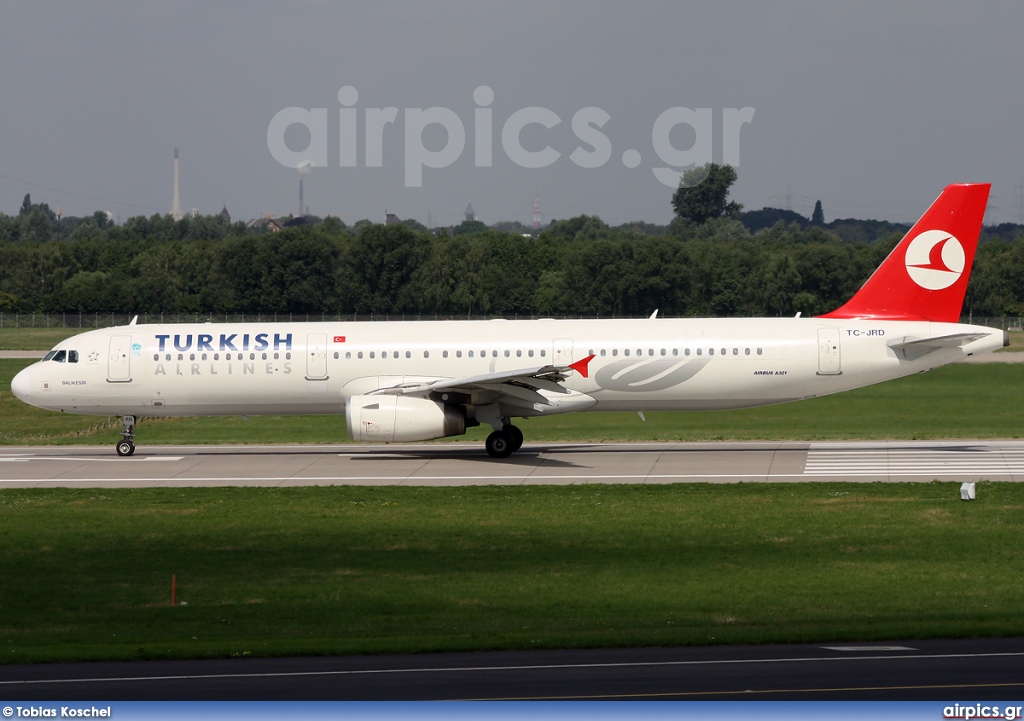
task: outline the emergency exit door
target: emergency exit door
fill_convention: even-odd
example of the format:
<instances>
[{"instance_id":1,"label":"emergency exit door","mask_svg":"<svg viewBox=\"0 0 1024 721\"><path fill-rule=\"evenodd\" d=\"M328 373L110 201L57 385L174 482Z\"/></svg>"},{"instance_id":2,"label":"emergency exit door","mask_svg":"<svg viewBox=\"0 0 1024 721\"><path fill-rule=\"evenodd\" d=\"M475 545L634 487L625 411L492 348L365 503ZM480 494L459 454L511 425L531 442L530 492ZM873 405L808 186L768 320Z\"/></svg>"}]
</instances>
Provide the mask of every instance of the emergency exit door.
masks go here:
<instances>
[{"instance_id":1,"label":"emergency exit door","mask_svg":"<svg viewBox=\"0 0 1024 721\"><path fill-rule=\"evenodd\" d=\"M327 338L326 334L308 334L306 345L306 380L327 380Z\"/></svg>"}]
</instances>

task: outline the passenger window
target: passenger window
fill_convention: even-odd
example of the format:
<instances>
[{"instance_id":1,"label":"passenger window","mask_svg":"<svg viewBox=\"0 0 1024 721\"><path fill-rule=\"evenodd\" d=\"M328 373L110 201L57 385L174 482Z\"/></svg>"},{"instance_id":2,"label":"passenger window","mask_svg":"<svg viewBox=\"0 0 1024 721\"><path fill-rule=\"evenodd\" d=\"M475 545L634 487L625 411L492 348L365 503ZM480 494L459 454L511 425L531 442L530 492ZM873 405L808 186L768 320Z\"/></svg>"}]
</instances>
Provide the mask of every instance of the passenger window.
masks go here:
<instances>
[{"instance_id":1,"label":"passenger window","mask_svg":"<svg viewBox=\"0 0 1024 721\"><path fill-rule=\"evenodd\" d=\"M446 350L445 349L442 353L442 357L444 358L448 358L448 351Z\"/></svg>"},{"instance_id":2,"label":"passenger window","mask_svg":"<svg viewBox=\"0 0 1024 721\"><path fill-rule=\"evenodd\" d=\"M159 359L159 354L154 354L154 361L158 361Z\"/></svg>"},{"instance_id":3,"label":"passenger window","mask_svg":"<svg viewBox=\"0 0 1024 721\"><path fill-rule=\"evenodd\" d=\"M473 358L474 356L474 352L475 351L472 350L468 351L468 356L469 358Z\"/></svg>"},{"instance_id":4,"label":"passenger window","mask_svg":"<svg viewBox=\"0 0 1024 721\"><path fill-rule=\"evenodd\" d=\"M359 351L357 355L358 359L362 359L363 357L363 352Z\"/></svg>"},{"instance_id":5,"label":"passenger window","mask_svg":"<svg viewBox=\"0 0 1024 721\"><path fill-rule=\"evenodd\" d=\"M713 350L715 349L711 348L709 350L709 355L713 356L715 351ZM699 355L699 350L698 353Z\"/></svg>"},{"instance_id":6,"label":"passenger window","mask_svg":"<svg viewBox=\"0 0 1024 721\"><path fill-rule=\"evenodd\" d=\"M461 358L462 356L462 352L463 351L460 350L456 351L456 356L457 358Z\"/></svg>"},{"instance_id":7,"label":"passenger window","mask_svg":"<svg viewBox=\"0 0 1024 721\"><path fill-rule=\"evenodd\" d=\"M509 356L510 358L510 352L509 350L505 350L504 353L504 357L508 358Z\"/></svg>"},{"instance_id":8,"label":"passenger window","mask_svg":"<svg viewBox=\"0 0 1024 721\"><path fill-rule=\"evenodd\" d=\"M660 355L662 356L666 356L667 352L666 349L662 348L660 351Z\"/></svg>"},{"instance_id":9,"label":"passenger window","mask_svg":"<svg viewBox=\"0 0 1024 721\"><path fill-rule=\"evenodd\" d=\"M649 356L653 356L654 354L654 349L649 349L648 354ZM664 351L661 352L664 354Z\"/></svg>"},{"instance_id":10,"label":"passenger window","mask_svg":"<svg viewBox=\"0 0 1024 721\"><path fill-rule=\"evenodd\" d=\"M684 352L685 357L686 356L690 356L691 352L691 350L690 348L686 348Z\"/></svg>"},{"instance_id":11,"label":"passenger window","mask_svg":"<svg viewBox=\"0 0 1024 721\"><path fill-rule=\"evenodd\" d=\"M697 348L696 350L696 354L697 356L701 356L702 354L702 350L701 348Z\"/></svg>"},{"instance_id":12,"label":"passenger window","mask_svg":"<svg viewBox=\"0 0 1024 721\"><path fill-rule=\"evenodd\" d=\"M497 350L493 350L492 353L492 357L498 357L498 352Z\"/></svg>"},{"instance_id":13,"label":"passenger window","mask_svg":"<svg viewBox=\"0 0 1024 721\"><path fill-rule=\"evenodd\" d=\"M518 357L522 357L522 350L517 350L516 352L516 356Z\"/></svg>"},{"instance_id":14,"label":"passenger window","mask_svg":"<svg viewBox=\"0 0 1024 721\"><path fill-rule=\"evenodd\" d=\"M624 351L624 355L627 356L631 355L630 354L630 350L629 349L625 349Z\"/></svg>"},{"instance_id":15,"label":"passenger window","mask_svg":"<svg viewBox=\"0 0 1024 721\"><path fill-rule=\"evenodd\" d=\"M374 359L375 357L375 352L371 352L373 351L369 352L369 357L370 359Z\"/></svg>"},{"instance_id":16,"label":"passenger window","mask_svg":"<svg viewBox=\"0 0 1024 721\"><path fill-rule=\"evenodd\" d=\"M532 349L528 351L528 356L532 358L533 356L534 358L534 352Z\"/></svg>"},{"instance_id":17,"label":"passenger window","mask_svg":"<svg viewBox=\"0 0 1024 721\"><path fill-rule=\"evenodd\" d=\"M346 352L345 357L346 360L352 359L351 358L352 355L351 352ZM277 356L277 354L276 353L275 356L275 360Z\"/></svg>"},{"instance_id":18,"label":"passenger window","mask_svg":"<svg viewBox=\"0 0 1024 721\"><path fill-rule=\"evenodd\" d=\"M612 351L612 355L613 357L617 357L618 355L618 349L613 349Z\"/></svg>"},{"instance_id":19,"label":"passenger window","mask_svg":"<svg viewBox=\"0 0 1024 721\"><path fill-rule=\"evenodd\" d=\"M736 356L738 355L738 350L739 349L735 348L733 350L733 355Z\"/></svg>"},{"instance_id":20,"label":"passenger window","mask_svg":"<svg viewBox=\"0 0 1024 721\"><path fill-rule=\"evenodd\" d=\"M678 348L673 348L672 350L672 354L673 356L677 356L679 355L679 351Z\"/></svg>"},{"instance_id":21,"label":"passenger window","mask_svg":"<svg viewBox=\"0 0 1024 721\"><path fill-rule=\"evenodd\" d=\"M424 351L423 357L425 358L429 358L429 351Z\"/></svg>"},{"instance_id":22,"label":"passenger window","mask_svg":"<svg viewBox=\"0 0 1024 721\"><path fill-rule=\"evenodd\" d=\"M406 351L405 356L407 358L411 358L411 353L410 351Z\"/></svg>"},{"instance_id":23,"label":"passenger window","mask_svg":"<svg viewBox=\"0 0 1024 721\"><path fill-rule=\"evenodd\" d=\"M545 357L546 356L546 352L545 350L541 350L540 353L541 357Z\"/></svg>"}]
</instances>

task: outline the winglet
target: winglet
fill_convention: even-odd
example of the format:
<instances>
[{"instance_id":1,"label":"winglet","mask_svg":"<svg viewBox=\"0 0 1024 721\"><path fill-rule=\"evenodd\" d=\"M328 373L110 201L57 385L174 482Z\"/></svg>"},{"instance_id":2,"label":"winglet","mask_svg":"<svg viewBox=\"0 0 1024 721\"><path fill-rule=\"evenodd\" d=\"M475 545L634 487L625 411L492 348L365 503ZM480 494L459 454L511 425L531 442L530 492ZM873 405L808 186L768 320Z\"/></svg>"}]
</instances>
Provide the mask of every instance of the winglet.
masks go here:
<instances>
[{"instance_id":1,"label":"winglet","mask_svg":"<svg viewBox=\"0 0 1024 721\"><path fill-rule=\"evenodd\" d=\"M584 378L589 378L589 371L588 367L589 363L595 356L592 354L585 358L569 365L568 367L579 372Z\"/></svg>"}]
</instances>

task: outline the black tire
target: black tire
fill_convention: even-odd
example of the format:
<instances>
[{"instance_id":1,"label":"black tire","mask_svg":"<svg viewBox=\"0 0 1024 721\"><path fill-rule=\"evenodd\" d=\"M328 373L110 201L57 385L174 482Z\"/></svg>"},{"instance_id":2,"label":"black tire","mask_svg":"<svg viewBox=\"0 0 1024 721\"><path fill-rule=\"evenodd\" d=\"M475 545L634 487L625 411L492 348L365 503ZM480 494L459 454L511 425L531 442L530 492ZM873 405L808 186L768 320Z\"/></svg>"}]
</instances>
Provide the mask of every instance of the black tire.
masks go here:
<instances>
[{"instance_id":1,"label":"black tire","mask_svg":"<svg viewBox=\"0 0 1024 721\"><path fill-rule=\"evenodd\" d=\"M488 454L493 458L507 458L513 451L513 440L511 436L503 430L493 432L487 437L485 445Z\"/></svg>"},{"instance_id":2,"label":"black tire","mask_svg":"<svg viewBox=\"0 0 1024 721\"><path fill-rule=\"evenodd\" d=\"M524 436L521 430L517 427L513 425L508 425L503 428L504 432L508 433L512 440L512 452L516 452L522 447L524 440Z\"/></svg>"},{"instance_id":3,"label":"black tire","mask_svg":"<svg viewBox=\"0 0 1024 721\"><path fill-rule=\"evenodd\" d=\"M135 450L135 446L133 442L128 440L123 440L117 443L116 450L119 456L130 456L134 454Z\"/></svg>"}]
</instances>

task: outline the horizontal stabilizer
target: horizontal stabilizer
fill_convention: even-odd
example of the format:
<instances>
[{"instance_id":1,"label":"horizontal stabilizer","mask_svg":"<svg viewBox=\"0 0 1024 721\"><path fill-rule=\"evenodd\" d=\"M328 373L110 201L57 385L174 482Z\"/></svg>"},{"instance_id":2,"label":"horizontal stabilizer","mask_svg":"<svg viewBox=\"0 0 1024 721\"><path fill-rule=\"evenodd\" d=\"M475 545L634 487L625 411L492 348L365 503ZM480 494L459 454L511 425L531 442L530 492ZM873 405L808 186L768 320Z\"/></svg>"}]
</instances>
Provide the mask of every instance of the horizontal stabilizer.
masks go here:
<instances>
[{"instance_id":1,"label":"horizontal stabilizer","mask_svg":"<svg viewBox=\"0 0 1024 721\"><path fill-rule=\"evenodd\" d=\"M962 347L972 342L987 337L989 333L961 333L931 338L919 338L905 337L891 341L887 345L901 358L908 360L914 360L936 350Z\"/></svg>"}]
</instances>

